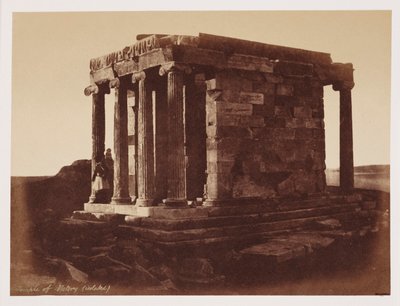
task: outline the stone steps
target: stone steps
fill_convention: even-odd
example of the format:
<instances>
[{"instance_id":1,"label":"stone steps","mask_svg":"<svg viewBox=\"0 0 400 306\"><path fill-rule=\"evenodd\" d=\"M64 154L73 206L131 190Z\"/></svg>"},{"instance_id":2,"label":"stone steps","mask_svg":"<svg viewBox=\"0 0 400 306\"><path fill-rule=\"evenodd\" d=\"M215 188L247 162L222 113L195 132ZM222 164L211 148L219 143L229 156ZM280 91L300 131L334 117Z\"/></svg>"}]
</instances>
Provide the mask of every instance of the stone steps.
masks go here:
<instances>
[{"instance_id":1,"label":"stone steps","mask_svg":"<svg viewBox=\"0 0 400 306\"><path fill-rule=\"evenodd\" d=\"M307 257L310 259L309 264L315 264L316 256L322 257L324 262L330 258L338 261L338 254L343 247L347 249L350 245L355 247L362 238L370 233L374 233L374 229L369 225L355 227L351 230L338 229L330 230L304 230L282 234L277 234L258 244L253 244L243 248L239 252L241 261L244 265L244 270L256 272L264 267L269 267L271 271L279 271L279 267L286 267L280 264L293 260L302 260ZM297 261L292 268L301 262ZM353 253L353 249L347 251Z\"/></svg>"},{"instance_id":2,"label":"stone steps","mask_svg":"<svg viewBox=\"0 0 400 306\"><path fill-rule=\"evenodd\" d=\"M215 207L201 206L184 208L150 207L148 215L123 215L115 213L101 213L81 211L74 212L73 218L79 223L80 219L95 224L100 221L110 225L118 243L140 240L151 243L172 251L183 252L192 250L200 252L222 247L231 248L237 246L243 247L252 243L261 243L278 235L307 230L340 230L344 230L347 234L352 228L358 229L367 224L371 224L374 219L374 201L364 201L359 194L346 195L330 194L299 200L272 200L264 203L245 201L240 205Z\"/></svg>"},{"instance_id":3,"label":"stone steps","mask_svg":"<svg viewBox=\"0 0 400 306\"><path fill-rule=\"evenodd\" d=\"M304 257L320 249L326 248L333 244L336 238L329 237L318 231L307 232L298 232L285 235L279 235L263 243L251 246L247 248L243 249L239 252L242 256L241 260L248 261L253 261L259 264L266 264L264 263L275 264L280 263L294 259Z\"/></svg>"},{"instance_id":4,"label":"stone steps","mask_svg":"<svg viewBox=\"0 0 400 306\"><path fill-rule=\"evenodd\" d=\"M196 229L213 227L230 226L236 225L253 224L276 221L325 215L349 211L353 211L359 209L359 204L355 203L347 204L341 204L319 207L300 209L287 211L283 211L263 213L256 213L237 215L218 216L205 218L172 220L152 218L141 218L126 216L125 220L127 224L147 228L169 231L191 229Z\"/></svg>"},{"instance_id":5,"label":"stone steps","mask_svg":"<svg viewBox=\"0 0 400 306\"><path fill-rule=\"evenodd\" d=\"M310 208L327 206L346 203L358 203L362 200L359 195L353 196L348 196L332 194L328 196L316 197L300 200L277 200L268 202L261 204L251 204L251 201L246 201L243 203L237 203L240 205L216 207L208 207L208 216L211 217L228 216L258 213L263 213L279 211L289 211ZM244 203L249 202L249 205Z\"/></svg>"},{"instance_id":6,"label":"stone steps","mask_svg":"<svg viewBox=\"0 0 400 306\"><path fill-rule=\"evenodd\" d=\"M291 228L282 230L245 234L237 236L227 236L180 241L174 242L157 242L156 244L166 250L178 253L184 252L197 254L198 256L213 253L216 247L220 249L244 248L252 245L265 242L275 238L294 234L298 232L306 232L308 231L301 228ZM361 230L357 229L349 230L333 230L317 231L325 237L337 239L351 239L364 236L366 234L364 229L369 226L362 226ZM312 233L315 233L315 230L311 230Z\"/></svg>"},{"instance_id":7,"label":"stone steps","mask_svg":"<svg viewBox=\"0 0 400 306\"><path fill-rule=\"evenodd\" d=\"M293 230L307 227L311 225L313 221L318 221L330 218L334 218L347 223L367 217L365 213L366 212L353 210L345 212L301 218L290 219L278 221L257 223L238 225L180 230L175 230L171 231L147 228L139 226L121 225L118 227L117 234L119 238L130 238L134 237L157 242L175 242L193 240L230 236L235 237L250 234L265 233L282 230Z\"/></svg>"}]
</instances>

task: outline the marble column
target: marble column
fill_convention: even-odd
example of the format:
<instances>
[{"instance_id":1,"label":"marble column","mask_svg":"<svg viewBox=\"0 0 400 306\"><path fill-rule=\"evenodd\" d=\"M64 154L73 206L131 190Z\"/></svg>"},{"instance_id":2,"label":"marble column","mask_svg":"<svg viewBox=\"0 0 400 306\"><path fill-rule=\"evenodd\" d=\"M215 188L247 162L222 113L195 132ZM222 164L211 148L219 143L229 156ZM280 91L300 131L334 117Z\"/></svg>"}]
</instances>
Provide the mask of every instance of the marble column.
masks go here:
<instances>
[{"instance_id":1,"label":"marble column","mask_svg":"<svg viewBox=\"0 0 400 306\"><path fill-rule=\"evenodd\" d=\"M92 167L91 175L93 174L96 164L96 163L101 161L104 155L105 147L105 94L109 92L108 86L103 86L91 85L85 88L84 93L87 96L92 95L92 156L91 169ZM95 195L93 188L91 194L89 198L89 203L93 203L97 201Z\"/></svg>"},{"instance_id":2,"label":"marble column","mask_svg":"<svg viewBox=\"0 0 400 306\"><path fill-rule=\"evenodd\" d=\"M138 185L138 197L136 201L137 206L152 206L154 202L154 156L153 129L152 96L152 92L149 81L146 78L145 72L140 72L132 75L132 82L138 82L139 91L138 92L138 141L138 171L137 175Z\"/></svg>"},{"instance_id":3,"label":"marble column","mask_svg":"<svg viewBox=\"0 0 400 306\"><path fill-rule=\"evenodd\" d=\"M167 80L168 92L168 157L167 180L168 186L166 204L168 206L187 206L186 185L186 174L185 151L184 135L183 92L183 76L185 69L187 72L190 68L186 66L173 64L170 64L160 67L160 75L168 74Z\"/></svg>"},{"instance_id":4,"label":"marble column","mask_svg":"<svg viewBox=\"0 0 400 306\"><path fill-rule=\"evenodd\" d=\"M129 193L129 187L128 152L127 114L127 89L129 82L124 79L114 79L110 81L110 88L115 88L114 120L114 153L115 157L114 164L114 187L113 196L111 200L111 204L131 204L131 199Z\"/></svg>"},{"instance_id":5,"label":"marble column","mask_svg":"<svg viewBox=\"0 0 400 306\"><path fill-rule=\"evenodd\" d=\"M127 92L128 114L128 149L129 187L129 191L132 201L136 201L137 197L137 138L138 124L137 120L138 96L138 86L131 86Z\"/></svg>"},{"instance_id":6,"label":"marble column","mask_svg":"<svg viewBox=\"0 0 400 306\"><path fill-rule=\"evenodd\" d=\"M168 163L166 151L168 146L168 120L167 89L167 76L158 78L155 84L155 102L155 107L153 108L155 111L154 117L155 121L155 137L154 142L155 146L154 150L155 156L155 198L159 203L167 197L167 171Z\"/></svg>"},{"instance_id":7,"label":"marble column","mask_svg":"<svg viewBox=\"0 0 400 306\"><path fill-rule=\"evenodd\" d=\"M352 113L352 108L351 89L355 86L353 82L342 81L334 84L333 89L340 92L340 188L342 192L347 193L351 192L354 187L354 172L353 149Z\"/></svg>"},{"instance_id":8,"label":"marble column","mask_svg":"<svg viewBox=\"0 0 400 306\"><path fill-rule=\"evenodd\" d=\"M192 74L185 78L184 96L185 114L185 144L186 148L185 152L187 160L186 173L186 195L189 200L194 200L197 198L202 198L204 191L204 185L206 181L205 171L207 167L206 154L206 108L205 104L206 98L206 86L204 76Z\"/></svg>"}]
</instances>

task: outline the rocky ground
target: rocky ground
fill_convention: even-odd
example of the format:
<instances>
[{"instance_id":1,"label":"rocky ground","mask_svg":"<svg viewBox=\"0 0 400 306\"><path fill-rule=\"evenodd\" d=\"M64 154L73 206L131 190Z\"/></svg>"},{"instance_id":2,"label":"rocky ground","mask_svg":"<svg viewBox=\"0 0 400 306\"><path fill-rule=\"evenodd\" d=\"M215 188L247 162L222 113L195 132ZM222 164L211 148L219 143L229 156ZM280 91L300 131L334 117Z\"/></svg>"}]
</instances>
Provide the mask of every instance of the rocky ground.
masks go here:
<instances>
[{"instance_id":1,"label":"rocky ground","mask_svg":"<svg viewBox=\"0 0 400 306\"><path fill-rule=\"evenodd\" d=\"M379 224L380 231L351 232L340 229L336 230L330 229L328 236L326 228L275 237L266 243L246 248L217 250L211 255L206 257L171 254L151 244L136 240L119 240L113 233L115 225L105 223L69 219L45 222L40 230L45 233L33 248L20 251L12 263L12 282L13 294L21 295L30 294L260 294L264 295L285 294L390 294L389 266L388 215L383 214ZM85 290L92 287L99 290ZM44 291L50 286L49 292Z\"/></svg>"},{"instance_id":2,"label":"rocky ground","mask_svg":"<svg viewBox=\"0 0 400 306\"><path fill-rule=\"evenodd\" d=\"M32 186L21 191L22 185L13 184L12 213L11 294L19 295L129 294L260 294L264 295L315 294L390 294L389 206L388 194L381 193L378 226L355 231L332 220L324 224L314 224L312 230L277 236L262 244L231 249L216 249L207 256L190 253L170 252L149 243L134 239L122 239L117 235L118 220L97 218L87 221L69 218L73 210L79 209L89 195L90 187L82 183L85 173L90 175L90 162L80 161L62 170L56 177L36 179ZM54 191L61 194L56 198ZM26 206L17 205L23 202Z\"/></svg>"}]
</instances>

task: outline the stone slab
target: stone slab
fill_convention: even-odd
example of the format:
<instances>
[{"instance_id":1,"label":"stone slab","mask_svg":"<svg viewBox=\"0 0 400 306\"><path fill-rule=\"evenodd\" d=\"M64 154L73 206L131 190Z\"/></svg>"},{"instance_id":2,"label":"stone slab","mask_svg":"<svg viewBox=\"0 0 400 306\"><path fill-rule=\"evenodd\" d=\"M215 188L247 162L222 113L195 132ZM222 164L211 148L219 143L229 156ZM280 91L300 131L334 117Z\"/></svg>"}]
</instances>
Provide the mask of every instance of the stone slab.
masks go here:
<instances>
[{"instance_id":1,"label":"stone slab","mask_svg":"<svg viewBox=\"0 0 400 306\"><path fill-rule=\"evenodd\" d=\"M336 213L350 212L354 210L354 205L337 205L330 207L319 207L308 209L304 209L292 211L280 212L269 212L265 213L265 209L259 208L258 211L254 209L252 214L250 210L244 210L241 214L237 214L221 216L211 216L214 212L210 206L209 211L209 217L203 218L178 219L174 220L163 219L145 218L130 216L126 216L125 220L127 224L138 226L145 228L166 230L169 231L202 228L254 224L264 222L270 222L309 217L313 217L321 215L330 215ZM228 214L233 211L228 207L220 207Z\"/></svg>"},{"instance_id":2,"label":"stone slab","mask_svg":"<svg viewBox=\"0 0 400 306\"><path fill-rule=\"evenodd\" d=\"M145 228L138 226L120 225L118 229L120 235L124 237L135 237L152 241L163 242L173 242L194 240L199 239L223 237L224 236L240 236L252 233L262 233L286 230L292 230L304 228L316 221L326 219L326 216L315 216L313 217L299 218L287 220L271 222L264 222L260 223L229 226L222 226L202 228L168 231L170 230L161 230L149 228ZM355 219L359 217L357 213L354 212L335 213L331 216L340 219Z\"/></svg>"},{"instance_id":3,"label":"stone slab","mask_svg":"<svg viewBox=\"0 0 400 306\"><path fill-rule=\"evenodd\" d=\"M118 214L112 213L94 213L83 211L74 211L72 215L72 219L84 220L93 221L117 222L123 221L123 216Z\"/></svg>"},{"instance_id":4,"label":"stone slab","mask_svg":"<svg viewBox=\"0 0 400 306\"><path fill-rule=\"evenodd\" d=\"M264 221L273 221L275 218L270 219L268 212L277 217L276 220L283 219L286 211L295 218L310 216L314 215L315 208L320 207L316 211L320 211L326 214L337 213L349 210L354 210L358 207L358 203L342 205L347 202L345 197L340 196L336 197L332 196L331 197L314 199L285 201L280 202L274 201L261 201L257 198L241 199L234 199L223 201L219 204L212 201L206 202L203 206L176 208L170 208L163 205L148 207L140 207L130 204L121 205L113 204L89 203L84 203L84 211L76 213L78 214L91 213L100 217L114 214L131 216L136 217L150 217L154 219L167 220L198 219L214 217L247 215L254 214L259 214ZM282 213L282 218L278 217Z\"/></svg>"},{"instance_id":5,"label":"stone slab","mask_svg":"<svg viewBox=\"0 0 400 306\"><path fill-rule=\"evenodd\" d=\"M265 243L256 245L253 246L240 251L240 254L246 256L255 256L261 260L263 259L272 260L278 263L283 262L299 257L305 256L306 252L305 248L302 244L290 241L284 241L272 240Z\"/></svg>"},{"instance_id":6,"label":"stone slab","mask_svg":"<svg viewBox=\"0 0 400 306\"><path fill-rule=\"evenodd\" d=\"M298 232L300 233L295 233L288 236L284 236L280 238L273 239L273 241L284 241L296 243L301 244L306 248L308 254L315 250L327 247L333 243L335 239L331 237L327 237L322 235L318 232Z\"/></svg>"},{"instance_id":7,"label":"stone slab","mask_svg":"<svg viewBox=\"0 0 400 306\"><path fill-rule=\"evenodd\" d=\"M247 256L256 257L262 260L272 260L278 263L304 256L318 249L325 248L331 245L336 240L333 238L324 236L317 232L299 232L288 235L278 236L277 238L271 239L264 243L251 246L240 251L240 254Z\"/></svg>"},{"instance_id":8,"label":"stone slab","mask_svg":"<svg viewBox=\"0 0 400 306\"><path fill-rule=\"evenodd\" d=\"M119 213L122 211L126 212L126 214L131 215L136 215L137 213L137 209L138 208L133 205L121 205L113 204L93 203L85 203L84 206L84 210L85 212L96 213L108 213L112 214L115 213ZM122 207L125 206L127 207Z\"/></svg>"},{"instance_id":9,"label":"stone slab","mask_svg":"<svg viewBox=\"0 0 400 306\"><path fill-rule=\"evenodd\" d=\"M140 217L148 217L164 219L174 219L197 218L208 217L207 207L181 208L168 208L164 206L146 207L140 207L133 205L99 204L101 203L84 203L84 212L95 213L120 214L124 215Z\"/></svg>"},{"instance_id":10,"label":"stone slab","mask_svg":"<svg viewBox=\"0 0 400 306\"><path fill-rule=\"evenodd\" d=\"M208 216L207 208L206 207L202 207L180 208L169 208L159 207L155 207L151 209L151 211L150 216L154 218L167 219L178 219L199 218L203 218Z\"/></svg>"}]
</instances>

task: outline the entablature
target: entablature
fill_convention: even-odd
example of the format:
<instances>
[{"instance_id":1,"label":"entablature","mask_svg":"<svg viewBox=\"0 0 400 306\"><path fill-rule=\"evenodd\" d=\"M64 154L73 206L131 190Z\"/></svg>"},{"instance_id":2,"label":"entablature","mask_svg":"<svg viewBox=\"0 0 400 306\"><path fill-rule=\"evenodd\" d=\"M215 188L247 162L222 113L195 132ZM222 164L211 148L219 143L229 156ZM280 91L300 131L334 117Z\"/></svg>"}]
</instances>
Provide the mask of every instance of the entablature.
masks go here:
<instances>
[{"instance_id":1,"label":"entablature","mask_svg":"<svg viewBox=\"0 0 400 306\"><path fill-rule=\"evenodd\" d=\"M137 36L138 41L134 44L101 57L95 58L90 61L90 84L99 84L105 81L109 81L117 77L121 77L173 62L191 66L193 71L214 71L232 69L279 74L285 76L300 76L314 77L320 80L323 85L331 85L343 82L347 84L353 82L353 68L351 64L333 63L329 54L325 53L274 45L201 33L197 36L154 34L143 34Z\"/></svg>"}]
</instances>

